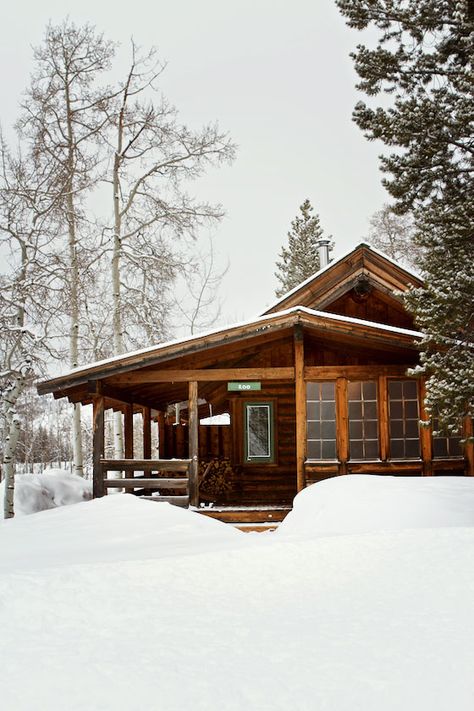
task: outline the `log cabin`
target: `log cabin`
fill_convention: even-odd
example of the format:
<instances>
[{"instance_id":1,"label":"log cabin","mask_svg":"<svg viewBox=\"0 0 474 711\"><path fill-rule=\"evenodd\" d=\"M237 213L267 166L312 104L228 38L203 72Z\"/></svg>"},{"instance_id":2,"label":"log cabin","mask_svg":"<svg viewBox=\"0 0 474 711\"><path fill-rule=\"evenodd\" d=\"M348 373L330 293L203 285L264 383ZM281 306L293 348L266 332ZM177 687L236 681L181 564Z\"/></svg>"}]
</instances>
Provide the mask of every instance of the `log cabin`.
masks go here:
<instances>
[{"instance_id":1,"label":"log cabin","mask_svg":"<svg viewBox=\"0 0 474 711\"><path fill-rule=\"evenodd\" d=\"M288 511L296 493L308 485L330 477L354 473L409 476L474 475L473 445L461 446L460 438L473 432L470 420L460 424L460 437L434 437L429 427L419 427L424 417L424 379L411 376L409 370L418 364L417 343L421 337L403 304L401 293L423 282L414 274L363 242L343 256L325 266L253 320L93 363L39 384L38 391L93 406L93 487L96 498L112 487L125 487L125 491L195 507L213 501L216 518L233 521L231 511L254 511L248 521L278 519ZM104 410L122 412L124 428L124 459L104 459ZM143 422L140 458L134 458L133 422L139 412ZM226 416L225 423L215 424L218 415ZM156 444L152 456L152 427Z\"/></svg>"}]
</instances>

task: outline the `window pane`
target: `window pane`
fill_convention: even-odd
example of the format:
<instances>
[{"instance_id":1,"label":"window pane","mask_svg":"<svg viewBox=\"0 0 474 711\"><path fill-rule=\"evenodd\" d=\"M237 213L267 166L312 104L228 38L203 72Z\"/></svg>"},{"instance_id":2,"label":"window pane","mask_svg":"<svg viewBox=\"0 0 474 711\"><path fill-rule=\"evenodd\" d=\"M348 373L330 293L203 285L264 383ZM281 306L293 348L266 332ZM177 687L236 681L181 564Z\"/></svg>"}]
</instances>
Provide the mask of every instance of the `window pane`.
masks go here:
<instances>
[{"instance_id":1,"label":"window pane","mask_svg":"<svg viewBox=\"0 0 474 711\"><path fill-rule=\"evenodd\" d=\"M319 385L318 383L308 382L307 385L307 400L319 400Z\"/></svg>"},{"instance_id":2,"label":"window pane","mask_svg":"<svg viewBox=\"0 0 474 711\"><path fill-rule=\"evenodd\" d=\"M364 417L365 419L376 420L377 418L377 406L376 402L370 401L364 403Z\"/></svg>"},{"instance_id":3,"label":"window pane","mask_svg":"<svg viewBox=\"0 0 474 711\"><path fill-rule=\"evenodd\" d=\"M261 404L263 405L247 405L247 430L248 458L271 457L270 434L270 406Z\"/></svg>"},{"instance_id":4,"label":"window pane","mask_svg":"<svg viewBox=\"0 0 474 711\"><path fill-rule=\"evenodd\" d=\"M363 394L364 400L372 400L376 401L377 397L376 389L376 383L372 381L368 381L362 383L363 389Z\"/></svg>"},{"instance_id":5,"label":"window pane","mask_svg":"<svg viewBox=\"0 0 474 711\"><path fill-rule=\"evenodd\" d=\"M307 401L307 416L308 420L318 420L319 422L320 416L320 405L319 401L317 402Z\"/></svg>"},{"instance_id":6,"label":"window pane","mask_svg":"<svg viewBox=\"0 0 474 711\"><path fill-rule=\"evenodd\" d=\"M359 400L359 402L355 401L349 401L349 420L354 419L361 420L362 418L362 404Z\"/></svg>"},{"instance_id":7,"label":"window pane","mask_svg":"<svg viewBox=\"0 0 474 711\"><path fill-rule=\"evenodd\" d=\"M461 436L439 434L441 435L433 436L433 455L435 458L448 457L459 457L463 456L463 449L461 443ZM433 424L433 431L439 431L439 421L434 417ZM461 425L459 428L459 432L461 432Z\"/></svg>"},{"instance_id":8,"label":"window pane","mask_svg":"<svg viewBox=\"0 0 474 711\"><path fill-rule=\"evenodd\" d=\"M350 459L373 459L378 457L378 430L377 407L377 385L375 381L355 381L349 383L348 394L349 434Z\"/></svg>"},{"instance_id":9,"label":"window pane","mask_svg":"<svg viewBox=\"0 0 474 711\"><path fill-rule=\"evenodd\" d=\"M417 382L413 380L404 380L403 383L403 398L406 400L417 400Z\"/></svg>"},{"instance_id":10,"label":"window pane","mask_svg":"<svg viewBox=\"0 0 474 711\"><path fill-rule=\"evenodd\" d=\"M403 417L403 406L402 401L395 401L391 399L390 402L390 418L397 419L402 419Z\"/></svg>"},{"instance_id":11,"label":"window pane","mask_svg":"<svg viewBox=\"0 0 474 711\"><path fill-rule=\"evenodd\" d=\"M320 439L321 435L321 425L320 421L314 422L316 421L308 421L307 432L308 439Z\"/></svg>"},{"instance_id":12,"label":"window pane","mask_svg":"<svg viewBox=\"0 0 474 711\"><path fill-rule=\"evenodd\" d=\"M390 458L418 458L420 455L419 432L418 385L416 380L401 380L399 381L389 381L389 405L390 421L389 425L390 437Z\"/></svg>"},{"instance_id":13,"label":"window pane","mask_svg":"<svg viewBox=\"0 0 474 711\"><path fill-rule=\"evenodd\" d=\"M365 457L369 459L375 459L379 457L378 448L378 440L367 440L365 443Z\"/></svg>"},{"instance_id":14,"label":"window pane","mask_svg":"<svg viewBox=\"0 0 474 711\"><path fill-rule=\"evenodd\" d=\"M364 427L364 434L366 439L372 439L376 440L378 437L378 425L377 421L366 421Z\"/></svg>"},{"instance_id":15,"label":"window pane","mask_svg":"<svg viewBox=\"0 0 474 711\"><path fill-rule=\"evenodd\" d=\"M315 382L307 384L307 455L309 459L334 459L336 455L336 433L335 388L335 382Z\"/></svg>"},{"instance_id":16,"label":"window pane","mask_svg":"<svg viewBox=\"0 0 474 711\"><path fill-rule=\"evenodd\" d=\"M349 421L349 430L350 438L353 439L362 439L362 432L363 428L362 425L362 421Z\"/></svg>"},{"instance_id":17,"label":"window pane","mask_svg":"<svg viewBox=\"0 0 474 711\"><path fill-rule=\"evenodd\" d=\"M348 382L348 399L351 400L360 400L361 398L361 383L359 382Z\"/></svg>"},{"instance_id":18,"label":"window pane","mask_svg":"<svg viewBox=\"0 0 474 711\"><path fill-rule=\"evenodd\" d=\"M335 402L322 402L321 405L321 420L335 420Z\"/></svg>"},{"instance_id":19,"label":"window pane","mask_svg":"<svg viewBox=\"0 0 474 711\"><path fill-rule=\"evenodd\" d=\"M419 440L411 439L406 439L406 457L419 457L420 453Z\"/></svg>"},{"instance_id":20,"label":"window pane","mask_svg":"<svg viewBox=\"0 0 474 711\"><path fill-rule=\"evenodd\" d=\"M334 382L321 382L321 400L335 400L335 386Z\"/></svg>"},{"instance_id":21,"label":"window pane","mask_svg":"<svg viewBox=\"0 0 474 711\"><path fill-rule=\"evenodd\" d=\"M336 432L335 421L323 421L321 424L321 435L322 439L334 439L335 441L336 436Z\"/></svg>"},{"instance_id":22,"label":"window pane","mask_svg":"<svg viewBox=\"0 0 474 711\"><path fill-rule=\"evenodd\" d=\"M352 441L351 444L350 448L351 458L354 459L362 459L364 456L364 450L363 443L360 439L360 441Z\"/></svg>"},{"instance_id":23,"label":"window pane","mask_svg":"<svg viewBox=\"0 0 474 711\"><path fill-rule=\"evenodd\" d=\"M316 441L313 440L309 441L308 440L307 453L309 459L321 459L321 444L320 439Z\"/></svg>"},{"instance_id":24,"label":"window pane","mask_svg":"<svg viewBox=\"0 0 474 711\"><path fill-rule=\"evenodd\" d=\"M336 442L329 440L322 440L322 459L336 459Z\"/></svg>"},{"instance_id":25,"label":"window pane","mask_svg":"<svg viewBox=\"0 0 474 711\"><path fill-rule=\"evenodd\" d=\"M389 397L390 399L394 399L401 400L402 396L402 383L399 381L389 381Z\"/></svg>"}]
</instances>

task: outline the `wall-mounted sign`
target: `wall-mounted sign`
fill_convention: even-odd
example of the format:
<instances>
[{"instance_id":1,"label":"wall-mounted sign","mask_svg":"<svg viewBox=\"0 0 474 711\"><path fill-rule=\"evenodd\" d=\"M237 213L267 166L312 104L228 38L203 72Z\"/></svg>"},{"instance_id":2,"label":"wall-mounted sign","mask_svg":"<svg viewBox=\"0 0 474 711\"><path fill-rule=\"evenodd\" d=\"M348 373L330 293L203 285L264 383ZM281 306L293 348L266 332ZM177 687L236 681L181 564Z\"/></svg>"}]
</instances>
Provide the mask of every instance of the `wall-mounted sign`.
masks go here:
<instances>
[{"instance_id":1,"label":"wall-mounted sign","mask_svg":"<svg viewBox=\"0 0 474 711\"><path fill-rule=\"evenodd\" d=\"M251 381L246 381L244 382L228 382L227 387L228 391L239 391L243 392L254 391L261 391L261 382Z\"/></svg>"}]
</instances>

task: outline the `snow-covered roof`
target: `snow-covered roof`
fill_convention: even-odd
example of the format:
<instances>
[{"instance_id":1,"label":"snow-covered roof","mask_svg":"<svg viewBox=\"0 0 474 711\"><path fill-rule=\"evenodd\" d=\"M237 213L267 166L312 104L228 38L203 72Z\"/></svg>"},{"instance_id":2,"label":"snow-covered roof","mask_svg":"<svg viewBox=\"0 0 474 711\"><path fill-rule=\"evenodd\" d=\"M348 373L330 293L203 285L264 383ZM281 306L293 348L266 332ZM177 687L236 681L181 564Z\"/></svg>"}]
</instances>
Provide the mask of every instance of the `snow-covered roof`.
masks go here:
<instances>
[{"instance_id":1,"label":"snow-covered roof","mask_svg":"<svg viewBox=\"0 0 474 711\"><path fill-rule=\"evenodd\" d=\"M115 356L86 365L75 368L63 375L43 382L38 385L38 389L43 392L48 392L47 387L53 384L58 384L63 381L75 379L102 368L106 369L113 364L143 366L150 364L137 362L142 356L164 354L177 348L204 342L209 338L220 336L224 339L235 331L254 327L255 332L263 331L266 327L271 327L272 323L286 318L290 320L293 316L316 318L326 321L352 325L418 339L424 337L421 332L370 321L312 309L298 305L290 308L241 322L223 328L218 328L184 338L174 340Z\"/></svg>"},{"instance_id":2,"label":"snow-covered roof","mask_svg":"<svg viewBox=\"0 0 474 711\"><path fill-rule=\"evenodd\" d=\"M352 248L346 251L338 257L303 281L280 297L262 313L267 313L275 308L280 304L312 282L314 280L333 268L341 262L361 248L365 248L384 259L404 272L409 276L422 281L422 276L414 270L411 270L401 265L383 252L377 249L365 241L362 241Z\"/></svg>"}]
</instances>

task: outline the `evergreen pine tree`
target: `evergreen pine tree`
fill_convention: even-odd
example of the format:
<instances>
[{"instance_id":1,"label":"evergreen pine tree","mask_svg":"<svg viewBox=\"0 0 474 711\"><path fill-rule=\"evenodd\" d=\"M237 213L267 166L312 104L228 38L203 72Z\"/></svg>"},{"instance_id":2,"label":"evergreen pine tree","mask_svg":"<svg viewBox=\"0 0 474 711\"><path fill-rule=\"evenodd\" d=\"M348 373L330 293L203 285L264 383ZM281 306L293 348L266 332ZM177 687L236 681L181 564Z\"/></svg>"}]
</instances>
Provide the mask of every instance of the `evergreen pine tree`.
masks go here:
<instances>
[{"instance_id":1,"label":"evergreen pine tree","mask_svg":"<svg viewBox=\"0 0 474 711\"><path fill-rule=\"evenodd\" d=\"M291 229L288 233L288 247L283 246L279 254L280 260L276 262L277 270L275 274L281 285L275 290L276 297L280 297L308 278L320 269L320 262L318 250L318 241L323 235L318 214L312 216L313 208L307 198L300 207L300 213L291 223Z\"/></svg>"},{"instance_id":2,"label":"evergreen pine tree","mask_svg":"<svg viewBox=\"0 0 474 711\"><path fill-rule=\"evenodd\" d=\"M387 176L384 182L400 213L412 212L415 224L413 239L420 252L416 262L425 279L425 288L412 290L406 299L419 327L427 334L421 345L421 367L417 370L429 376L427 402L430 412L437 417L443 429L455 430L464 415L474 415L474 253L474 148L473 135L474 97L474 1L465 0L335 0L350 27L363 31L369 27L378 31L378 44L373 49L360 44L353 56L356 70L361 80L357 87L371 97L384 94L383 105L374 107L360 101L355 108L354 119L369 140L379 139L394 152L381 156L381 169Z\"/></svg>"}]
</instances>

